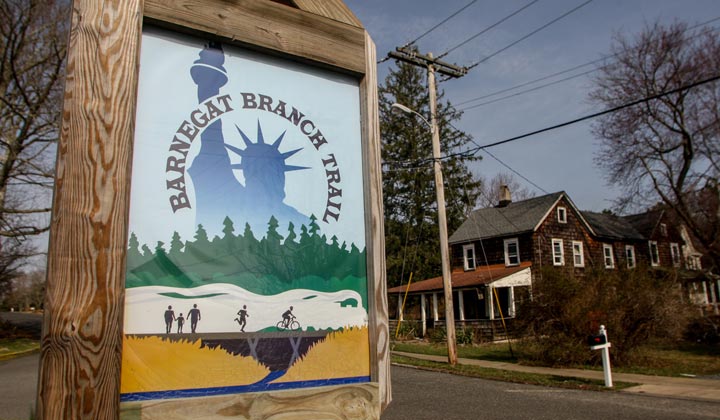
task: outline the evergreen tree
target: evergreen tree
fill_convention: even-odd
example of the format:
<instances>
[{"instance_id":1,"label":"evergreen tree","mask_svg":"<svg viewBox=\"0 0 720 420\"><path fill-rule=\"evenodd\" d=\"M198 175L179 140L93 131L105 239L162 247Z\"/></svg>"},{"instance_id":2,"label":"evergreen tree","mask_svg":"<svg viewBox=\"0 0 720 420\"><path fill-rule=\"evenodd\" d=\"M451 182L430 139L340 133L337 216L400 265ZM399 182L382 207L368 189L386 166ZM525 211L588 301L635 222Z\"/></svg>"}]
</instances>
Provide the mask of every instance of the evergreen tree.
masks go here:
<instances>
[{"instance_id":1,"label":"evergreen tree","mask_svg":"<svg viewBox=\"0 0 720 420\"><path fill-rule=\"evenodd\" d=\"M173 234L170 245L169 256L175 258L180 258L182 254L182 249L184 248L184 244L178 232L176 230Z\"/></svg>"},{"instance_id":2,"label":"evergreen tree","mask_svg":"<svg viewBox=\"0 0 720 420\"><path fill-rule=\"evenodd\" d=\"M396 102L405 105L430 120L430 109L426 70L409 64L401 63L393 69L380 87L380 126L382 138L382 157L385 170L383 174L383 188L388 282L392 286L405 282L411 270L415 273L414 278L419 280L441 275L441 266L432 152L431 130L423 121L413 115L391 113L391 105ZM454 156L442 160L448 228L449 235L460 226L466 215L475 205L480 189L480 183L468 169L467 164L480 158L469 156ZM460 119L462 113L458 111L447 101L443 101L443 92L438 92L437 116L442 156L448 156L474 147L469 136L453 127L452 123Z\"/></svg>"},{"instance_id":3,"label":"evergreen tree","mask_svg":"<svg viewBox=\"0 0 720 420\"><path fill-rule=\"evenodd\" d=\"M223 240L224 239L232 238L234 233L234 225L232 221L227 215L223 222L224 227L222 231L224 234Z\"/></svg>"},{"instance_id":4,"label":"evergreen tree","mask_svg":"<svg viewBox=\"0 0 720 420\"><path fill-rule=\"evenodd\" d=\"M139 242L136 235L133 233L131 233L128 243L127 258L127 266L128 270L129 270L138 266L143 263L143 257L139 249Z\"/></svg>"}]
</instances>

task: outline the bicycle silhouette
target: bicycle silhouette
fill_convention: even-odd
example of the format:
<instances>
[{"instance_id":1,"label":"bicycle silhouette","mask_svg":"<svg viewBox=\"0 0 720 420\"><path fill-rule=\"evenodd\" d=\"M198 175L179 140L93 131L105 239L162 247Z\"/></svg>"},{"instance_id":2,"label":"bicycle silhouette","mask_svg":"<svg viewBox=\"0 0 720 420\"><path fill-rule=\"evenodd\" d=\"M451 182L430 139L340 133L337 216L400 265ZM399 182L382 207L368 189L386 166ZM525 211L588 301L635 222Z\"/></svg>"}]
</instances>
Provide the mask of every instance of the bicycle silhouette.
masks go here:
<instances>
[{"instance_id":1,"label":"bicycle silhouette","mask_svg":"<svg viewBox=\"0 0 720 420\"><path fill-rule=\"evenodd\" d=\"M300 330L301 326L294 316L291 316L290 318L279 321L276 326L279 330Z\"/></svg>"}]
</instances>

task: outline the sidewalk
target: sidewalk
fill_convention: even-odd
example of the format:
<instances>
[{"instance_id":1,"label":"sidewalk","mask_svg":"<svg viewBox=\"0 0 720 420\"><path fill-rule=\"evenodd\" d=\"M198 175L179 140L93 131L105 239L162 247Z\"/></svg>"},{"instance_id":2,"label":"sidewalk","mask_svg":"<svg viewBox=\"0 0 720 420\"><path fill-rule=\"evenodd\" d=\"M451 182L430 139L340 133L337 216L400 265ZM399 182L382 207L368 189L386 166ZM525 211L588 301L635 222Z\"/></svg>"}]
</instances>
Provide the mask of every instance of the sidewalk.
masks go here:
<instances>
[{"instance_id":1,"label":"sidewalk","mask_svg":"<svg viewBox=\"0 0 720 420\"><path fill-rule=\"evenodd\" d=\"M613 372L613 381L619 381L637 383L641 385L620 390L626 392L644 394L656 396L720 402L720 380L655 376L635 374L619 373ZM588 379L604 381L603 372L578 369L570 369L524 366L519 364L459 358L458 363L466 365L473 365L487 368L532 373ZM392 354L418 359L440 362L447 362L447 357L393 351Z\"/></svg>"}]
</instances>

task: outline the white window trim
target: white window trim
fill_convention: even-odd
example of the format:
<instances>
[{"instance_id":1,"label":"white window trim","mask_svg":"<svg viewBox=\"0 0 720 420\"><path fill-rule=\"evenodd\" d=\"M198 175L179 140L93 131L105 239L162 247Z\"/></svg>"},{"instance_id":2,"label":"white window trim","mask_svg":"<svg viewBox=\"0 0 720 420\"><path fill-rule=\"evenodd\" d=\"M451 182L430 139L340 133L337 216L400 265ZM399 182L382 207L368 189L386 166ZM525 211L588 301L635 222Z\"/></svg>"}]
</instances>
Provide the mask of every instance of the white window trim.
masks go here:
<instances>
[{"instance_id":1,"label":"white window trim","mask_svg":"<svg viewBox=\"0 0 720 420\"><path fill-rule=\"evenodd\" d=\"M627 262L627 268L631 269L636 267L636 260L635 247L632 245L626 245L625 248L625 254ZM629 249L631 252L631 258L628 258L628 253Z\"/></svg>"},{"instance_id":2,"label":"white window trim","mask_svg":"<svg viewBox=\"0 0 720 420\"><path fill-rule=\"evenodd\" d=\"M681 257L680 248L678 243L671 242L670 245L671 256L672 262L674 267L679 267L681 264L682 259Z\"/></svg>"},{"instance_id":3,"label":"white window trim","mask_svg":"<svg viewBox=\"0 0 720 420\"><path fill-rule=\"evenodd\" d=\"M573 263L575 267L584 267L584 256L583 243L580 241L572 241L573 259ZM579 264L578 261L577 263L575 257L577 256L581 257L580 258ZM576 244L578 247L579 253L576 253Z\"/></svg>"},{"instance_id":4,"label":"white window trim","mask_svg":"<svg viewBox=\"0 0 720 420\"><path fill-rule=\"evenodd\" d=\"M552 249L553 265L556 266L562 266L565 264L564 257L564 251L563 240L561 239L552 239ZM558 256L555 251L556 251L555 246L557 244L559 244L560 248L560 252ZM559 257L559 261L557 261L556 257Z\"/></svg>"},{"instance_id":5,"label":"white window trim","mask_svg":"<svg viewBox=\"0 0 720 420\"><path fill-rule=\"evenodd\" d=\"M614 269L615 267L614 257L613 246L610 244L603 244L603 257L604 265L606 269ZM609 249L609 259L610 263L608 265L608 256L607 252Z\"/></svg>"},{"instance_id":6,"label":"white window trim","mask_svg":"<svg viewBox=\"0 0 720 420\"><path fill-rule=\"evenodd\" d=\"M558 208L557 206L557 212L558 222L563 224L567 223L567 209L564 207L559 206Z\"/></svg>"},{"instance_id":7,"label":"white window trim","mask_svg":"<svg viewBox=\"0 0 720 420\"><path fill-rule=\"evenodd\" d=\"M651 266L655 267L660 265L660 259L659 250L658 246L657 241L649 241L648 243L650 256L650 260ZM653 246L654 246L657 253L657 261L654 260L653 255Z\"/></svg>"},{"instance_id":8,"label":"white window trim","mask_svg":"<svg viewBox=\"0 0 720 420\"><path fill-rule=\"evenodd\" d=\"M474 246L474 244L465 244L467 245L463 245L463 258L464 270L466 271L470 271L475 270L475 269L477 265L476 260L476 256ZM473 265L471 268L467 257L467 250L470 250L468 249L472 250L473 260Z\"/></svg>"},{"instance_id":9,"label":"white window trim","mask_svg":"<svg viewBox=\"0 0 720 420\"><path fill-rule=\"evenodd\" d=\"M519 240L516 238L504 239L504 250L505 266L515 266L520 265L521 258L520 257ZM509 256L508 247L510 243L515 243L517 263L511 263Z\"/></svg>"}]
</instances>

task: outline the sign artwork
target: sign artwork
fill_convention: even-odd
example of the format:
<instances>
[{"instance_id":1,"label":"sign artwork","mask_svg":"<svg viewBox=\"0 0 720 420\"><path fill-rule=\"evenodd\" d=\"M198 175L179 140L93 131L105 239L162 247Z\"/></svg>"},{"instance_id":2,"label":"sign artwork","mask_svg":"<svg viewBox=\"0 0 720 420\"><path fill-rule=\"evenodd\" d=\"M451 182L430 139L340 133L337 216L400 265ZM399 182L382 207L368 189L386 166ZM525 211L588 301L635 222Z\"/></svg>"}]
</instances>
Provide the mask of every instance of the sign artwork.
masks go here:
<instances>
[{"instance_id":1,"label":"sign artwork","mask_svg":"<svg viewBox=\"0 0 720 420\"><path fill-rule=\"evenodd\" d=\"M365 382L370 381L365 233L361 153L359 87L355 79L250 51L153 29L143 33L133 167L127 266L121 399L127 401L216 395Z\"/></svg>"}]
</instances>

